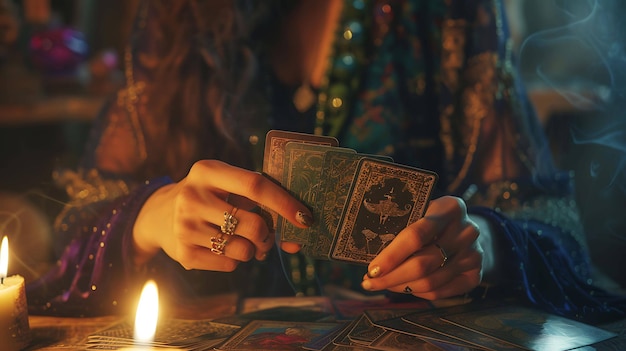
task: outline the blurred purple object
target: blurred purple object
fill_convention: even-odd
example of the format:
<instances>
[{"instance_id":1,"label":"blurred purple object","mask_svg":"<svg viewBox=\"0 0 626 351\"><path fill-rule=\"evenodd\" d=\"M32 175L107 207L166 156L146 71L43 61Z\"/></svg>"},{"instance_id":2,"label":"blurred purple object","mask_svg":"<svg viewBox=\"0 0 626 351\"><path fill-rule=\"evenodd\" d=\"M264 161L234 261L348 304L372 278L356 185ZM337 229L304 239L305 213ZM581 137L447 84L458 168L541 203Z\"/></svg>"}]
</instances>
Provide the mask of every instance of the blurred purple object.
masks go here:
<instances>
[{"instance_id":1,"label":"blurred purple object","mask_svg":"<svg viewBox=\"0 0 626 351\"><path fill-rule=\"evenodd\" d=\"M78 67L82 63L86 60L88 52L88 45L82 32L66 27L61 27L42 31L34 34L30 40L29 46L32 63L38 68L49 74L60 74L73 73Z\"/></svg>"}]
</instances>

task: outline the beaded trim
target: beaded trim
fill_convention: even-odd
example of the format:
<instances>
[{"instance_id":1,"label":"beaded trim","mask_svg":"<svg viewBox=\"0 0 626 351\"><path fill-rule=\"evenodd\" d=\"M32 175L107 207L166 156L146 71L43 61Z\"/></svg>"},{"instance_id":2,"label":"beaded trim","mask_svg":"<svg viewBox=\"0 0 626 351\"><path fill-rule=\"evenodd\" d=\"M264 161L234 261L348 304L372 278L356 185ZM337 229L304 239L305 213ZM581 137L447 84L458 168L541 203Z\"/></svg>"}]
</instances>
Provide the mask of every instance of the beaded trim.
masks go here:
<instances>
[{"instance_id":1,"label":"beaded trim","mask_svg":"<svg viewBox=\"0 0 626 351\"><path fill-rule=\"evenodd\" d=\"M320 135L338 136L345 124L351 110L350 102L360 83L360 70L365 59L365 50L362 44L365 39L364 29L368 27L366 22L368 21L367 11L370 7L370 0L351 0L345 1L333 44L328 57L329 62L326 74L322 80L320 90L317 99L316 122L313 134Z\"/></svg>"}]
</instances>

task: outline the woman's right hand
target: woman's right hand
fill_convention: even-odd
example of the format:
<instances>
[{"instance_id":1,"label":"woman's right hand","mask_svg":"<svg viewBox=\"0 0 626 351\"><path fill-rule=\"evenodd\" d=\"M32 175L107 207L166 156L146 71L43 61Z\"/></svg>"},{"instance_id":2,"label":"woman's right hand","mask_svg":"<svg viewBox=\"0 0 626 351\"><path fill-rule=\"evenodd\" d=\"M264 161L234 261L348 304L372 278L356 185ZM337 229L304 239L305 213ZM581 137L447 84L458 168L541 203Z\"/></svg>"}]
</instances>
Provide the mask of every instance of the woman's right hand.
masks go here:
<instances>
[{"instance_id":1,"label":"woman's right hand","mask_svg":"<svg viewBox=\"0 0 626 351\"><path fill-rule=\"evenodd\" d=\"M259 173L232 166L217 160L203 160L195 163L186 177L179 182L161 188L148 198L137 218L133 229L135 260L136 264L144 264L161 249L168 255L187 269L195 269L221 271L233 271L240 262L249 261L254 257L262 261L274 244L274 230L268 226L268 222L259 213L252 210L264 207L271 209L298 227L303 228L310 226L312 219L311 212L283 188L270 179ZM225 222L225 213L229 213L238 220L233 235L223 233L220 228ZM283 243L283 249L293 252L299 248L292 243ZM223 247L214 243L220 239L228 241Z\"/></svg>"}]
</instances>

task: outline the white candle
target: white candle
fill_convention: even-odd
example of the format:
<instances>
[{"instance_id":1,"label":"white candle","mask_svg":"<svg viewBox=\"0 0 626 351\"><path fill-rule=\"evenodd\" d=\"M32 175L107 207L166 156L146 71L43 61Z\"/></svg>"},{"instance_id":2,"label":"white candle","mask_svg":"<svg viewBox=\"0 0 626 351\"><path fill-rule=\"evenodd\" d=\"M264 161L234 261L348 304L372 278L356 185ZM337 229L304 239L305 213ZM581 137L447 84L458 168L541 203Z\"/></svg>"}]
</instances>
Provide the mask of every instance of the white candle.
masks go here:
<instances>
[{"instance_id":1,"label":"white candle","mask_svg":"<svg viewBox=\"0 0 626 351\"><path fill-rule=\"evenodd\" d=\"M30 343L30 331L28 319L28 312L25 291L24 278L18 275L7 276L8 268L8 240L6 236L2 239L0 250L0 343L2 350L13 351L24 349Z\"/></svg>"}]
</instances>

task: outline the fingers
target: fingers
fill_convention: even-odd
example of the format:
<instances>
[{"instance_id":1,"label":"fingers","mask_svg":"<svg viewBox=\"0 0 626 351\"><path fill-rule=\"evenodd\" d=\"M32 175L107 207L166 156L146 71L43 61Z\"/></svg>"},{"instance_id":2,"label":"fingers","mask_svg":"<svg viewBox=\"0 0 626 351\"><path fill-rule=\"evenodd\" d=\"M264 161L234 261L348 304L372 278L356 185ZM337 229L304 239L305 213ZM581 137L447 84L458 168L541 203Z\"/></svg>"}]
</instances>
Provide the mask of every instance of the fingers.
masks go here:
<instances>
[{"instance_id":1,"label":"fingers","mask_svg":"<svg viewBox=\"0 0 626 351\"><path fill-rule=\"evenodd\" d=\"M421 277L427 276L439 269L443 261L440 250L435 245L429 245L420 252L410 257L400 264L394 269L386 274L373 278L368 275L363 283L363 288L367 290L380 290L399 285L407 281L415 280Z\"/></svg>"},{"instance_id":2,"label":"fingers","mask_svg":"<svg viewBox=\"0 0 626 351\"><path fill-rule=\"evenodd\" d=\"M465 293L476 287L481 281L482 256L480 250L474 248L461 253L454 257L454 261L450 261L442 267L436 265L441 264L442 260L439 249L434 247L427 249L428 253L420 257L412 257L395 270L382 277L373 279L364 276L363 287L367 290L381 290L385 289L396 292L410 293L419 297L432 300L453 296ZM437 266L432 273L425 275L421 275L417 272L412 272L417 267L427 267L421 271L433 270L433 266Z\"/></svg>"},{"instance_id":3,"label":"fingers","mask_svg":"<svg viewBox=\"0 0 626 351\"><path fill-rule=\"evenodd\" d=\"M224 234L224 239L230 240L229 245L240 242L237 237L248 239L252 245L253 256L262 261L274 244L273 228L262 215L249 211L260 204L273 210L299 227L308 227L312 221L310 211L281 187L261 174L234 167L220 161L206 160L197 162L191 169L179 196L177 210L177 218L187 222L184 226L186 230L180 230L181 240L189 244L210 248L210 243L206 243L210 236L206 234L207 227L200 221L205 220L211 228L221 229ZM232 256L244 260L249 260L251 256L247 253ZM202 228L200 235L187 232L189 228L194 229ZM287 250L295 252L299 247L287 244ZM242 208L234 206L228 202L234 203Z\"/></svg>"},{"instance_id":4,"label":"fingers","mask_svg":"<svg viewBox=\"0 0 626 351\"><path fill-rule=\"evenodd\" d=\"M406 261L406 259L423 248L434 239L433 233L438 233L443 225L440 221L435 221L425 217L416 222L415 224L408 227L401 231L395 239L376 257L372 261L369 265L368 271L368 275L373 278L384 274L394 269Z\"/></svg>"},{"instance_id":5,"label":"fingers","mask_svg":"<svg viewBox=\"0 0 626 351\"><path fill-rule=\"evenodd\" d=\"M401 231L398 235L378 256L373 259L368 268L368 275L372 278L383 275L393 270L410 257L431 244L437 242L451 255L458 250L471 244L476 238L478 232L463 238L456 237L458 232L462 232L464 228L472 223L467 216L465 204L460 199L450 196L445 196L432 201L425 216Z\"/></svg>"},{"instance_id":6,"label":"fingers","mask_svg":"<svg viewBox=\"0 0 626 351\"><path fill-rule=\"evenodd\" d=\"M482 278L482 268L483 252L478 242L479 228L468 216L465 205L459 198L445 197L433 201L425 217L405 229L370 263L367 274L362 283L364 289L373 291L386 289L403 293L407 288L409 293L423 298L434 299L453 296L464 293L476 287Z\"/></svg>"},{"instance_id":7,"label":"fingers","mask_svg":"<svg viewBox=\"0 0 626 351\"><path fill-rule=\"evenodd\" d=\"M210 222L220 229L230 225L232 228L232 235L222 232L226 237L231 236L231 237L238 236L248 239L254 246L257 252L261 254L269 251L272 247L274 243L274 236L270 231L265 222L259 215L236 207L230 206L233 210L220 211L216 207L212 207L206 212Z\"/></svg>"},{"instance_id":8,"label":"fingers","mask_svg":"<svg viewBox=\"0 0 626 351\"><path fill-rule=\"evenodd\" d=\"M408 285L413 295L429 299L437 299L462 294L468 292L479 284L481 280L481 267L482 257L479 250L467 250L461 254L457 255L454 263L440 268L430 275L407 282L403 282L388 289L397 292L404 291Z\"/></svg>"},{"instance_id":9,"label":"fingers","mask_svg":"<svg viewBox=\"0 0 626 351\"><path fill-rule=\"evenodd\" d=\"M262 174L235 167L222 162L213 160L209 161L206 160L195 163L190 172L189 176L200 177L197 181L203 183L206 187L219 190L226 194L230 193L239 195L247 198L259 204L265 205L298 227L303 228L310 226L313 220L311 213L308 208L294 198L284 189Z\"/></svg>"},{"instance_id":10,"label":"fingers","mask_svg":"<svg viewBox=\"0 0 626 351\"><path fill-rule=\"evenodd\" d=\"M302 248L300 244L292 242L281 242L281 249L286 252L289 253L293 254L296 253Z\"/></svg>"}]
</instances>

